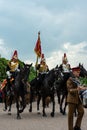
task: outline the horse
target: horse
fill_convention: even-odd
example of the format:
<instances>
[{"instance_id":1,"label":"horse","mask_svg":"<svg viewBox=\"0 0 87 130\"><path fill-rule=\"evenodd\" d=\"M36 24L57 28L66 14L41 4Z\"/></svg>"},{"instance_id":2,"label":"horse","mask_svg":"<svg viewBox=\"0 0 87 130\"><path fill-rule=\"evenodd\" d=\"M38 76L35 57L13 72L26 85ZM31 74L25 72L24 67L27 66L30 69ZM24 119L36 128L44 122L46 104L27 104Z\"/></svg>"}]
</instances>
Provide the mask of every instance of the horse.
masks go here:
<instances>
[{"instance_id":1,"label":"horse","mask_svg":"<svg viewBox=\"0 0 87 130\"><path fill-rule=\"evenodd\" d=\"M80 77L87 77L87 71L84 67L83 64L79 63L79 65L78 65L80 69Z\"/></svg>"},{"instance_id":2,"label":"horse","mask_svg":"<svg viewBox=\"0 0 87 130\"><path fill-rule=\"evenodd\" d=\"M32 112L32 102L36 99L34 99L36 96L37 100L37 110L39 114L39 106L41 98L41 88L42 82L46 74L45 72L44 74L40 74L32 80L30 82L30 105L29 112Z\"/></svg>"},{"instance_id":3,"label":"horse","mask_svg":"<svg viewBox=\"0 0 87 130\"><path fill-rule=\"evenodd\" d=\"M25 98L27 87L26 89L27 83L27 82L30 72L30 67L32 66L32 62L31 64L24 64L24 67L20 69L20 71L19 72L15 72L15 77L13 85L12 83L13 86L12 87L14 95L15 103L16 103L17 113L17 119L21 119L20 113L24 111L22 110L24 110L26 106ZM12 97L11 99L12 95L9 95L10 98L9 99L10 105L9 103L10 107L9 105L9 111L11 111L12 99ZM6 104L6 99L5 101L5 106L6 108L8 104ZM21 110L20 107L20 102L21 104ZM21 98L21 102L20 100Z\"/></svg>"},{"instance_id":4,"label":"horse","mask_svg":"<svg viewBox=\"0 0 87 130\"><path fill-rule=\"evenodd\" d=\"M51 117L54 117L55 113L55 88L54 83L58 78L62 78L60 70L58 67L58 64L57 66L49 71L45 76L42 82L41 87L41 92L42 102L43 110L42 110L44 118L46 116L47 116L46 112L45 111L45 107L46 109L45 105L45 101L48 96L51 98L51 101L53 105L52 104L52 108Z\"/></svg>"},{"instance_id":5,"label":"horse","mask_svg":"<svg viewBox=\"0 0 87 130\"><path fill-rule=\"evenodd\" d=\"M53 104L53 108L51 114L52 117L54 117L55 109L55 101L54 97L55 93L54 83L57 78L62 76L61 75L61 74L59 69L57 65L56 67L50 70L46 73L45 74L41 74L33 80L30 82L31 87L30 88L30 94L31 92L30 96L31 94L30 99L30 107L29 111L32 112L32 102L34 94L36 94L38 96L37 103L37 110L39 110L39 104L42 97L43 114L43 116L47 116L45 111L46 103L46 99L47 97L51 97L51 100Z\"/></svg>"},{"instance_id":6,"label":"horse","mask_svg":"<svg viewBox=\"0 0 87 130\"><path fill-rule=\"evenodd\" d=\"M66 100L67 96L67 90L66 83L69 77L72 76L72 72L64 73L62 73L62 70L61 72L63 76L63 78L62 79L58 79L55 83L56 93L57 93L58 101L60 112L61 113L64 115L66 114L66 108L67 104ZM64 101L65 99L65 103Z\"/></svg>"},{"instance_id":7,"label":"horse","mask_svg":"<svg viewBox=\"0 0 87 130\"><path fill-rule=\"evenodd\" d=\"M13 82L10 82L10 84L6 83L4 88L2 90L3 96L3 100L4 106L3 111L7 111L8 108L8 114L11 115L11 106L14 102L14 96L12 88L13 86ZM11 89L12 90L8 91L8 85L10 85Z\"/></svg>"}]
</instances>

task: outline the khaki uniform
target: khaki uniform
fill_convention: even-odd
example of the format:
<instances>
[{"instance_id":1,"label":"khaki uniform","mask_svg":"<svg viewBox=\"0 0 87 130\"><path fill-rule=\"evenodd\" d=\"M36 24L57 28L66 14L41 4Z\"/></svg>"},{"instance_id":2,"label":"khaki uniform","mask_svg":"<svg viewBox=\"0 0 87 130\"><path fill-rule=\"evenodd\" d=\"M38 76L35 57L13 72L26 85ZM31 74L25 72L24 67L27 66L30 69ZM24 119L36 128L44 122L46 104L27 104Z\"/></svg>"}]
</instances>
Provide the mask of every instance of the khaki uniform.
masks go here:
<instances>
[{"instance_id":1,"label":"khaki uniform","mask_svg":"<svg viewBox=\"0 0 87 130\"><path fill-rule=\"evenodd\" d=\"M69 78L67 81L67 86L68 94L67 98L68 108L68 130L74 130L73 127L73 115L76 110L77 110L78 113L77 118L75 125L75 126L80 127L81 127L81 123L84 112L84 108L83 107L82 102L77 89L77 85L74 83L72 78Z\"/></svg>"}]
</instances>

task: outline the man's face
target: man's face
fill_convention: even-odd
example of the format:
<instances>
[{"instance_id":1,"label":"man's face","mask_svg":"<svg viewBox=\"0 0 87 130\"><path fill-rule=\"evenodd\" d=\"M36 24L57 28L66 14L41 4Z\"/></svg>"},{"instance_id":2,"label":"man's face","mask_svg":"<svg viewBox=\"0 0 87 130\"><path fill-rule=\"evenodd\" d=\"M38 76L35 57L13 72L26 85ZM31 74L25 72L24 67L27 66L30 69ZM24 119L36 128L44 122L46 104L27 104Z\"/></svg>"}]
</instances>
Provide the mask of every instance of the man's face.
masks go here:
<instances>
[{"instance_id":1,"label":"man's face","mask_svg":"<svg viewBox=\"0 0 87 130\"><path fill-rule=\"evenodd\" d=\"M73 74L77 77L79 77L80 73L79 69L78 71L73 71Z\"/></svg>"}]
</instances>

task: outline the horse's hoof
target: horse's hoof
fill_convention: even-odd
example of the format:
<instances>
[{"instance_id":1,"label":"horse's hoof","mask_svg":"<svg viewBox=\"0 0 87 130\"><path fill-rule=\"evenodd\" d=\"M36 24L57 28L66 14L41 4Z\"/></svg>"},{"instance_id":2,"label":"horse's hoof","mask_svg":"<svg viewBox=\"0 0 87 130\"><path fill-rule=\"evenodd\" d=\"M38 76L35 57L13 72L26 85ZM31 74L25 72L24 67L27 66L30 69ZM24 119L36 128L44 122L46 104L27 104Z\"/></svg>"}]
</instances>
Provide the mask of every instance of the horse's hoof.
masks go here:
<instances>
[{"instance_id":1,"label":"horse's hoof","mask_svg":"<svg viewBox=\"0 0 87 130\"><path fill-rule=\"evenodd\" d=\"M21 119L21 116L17 116L17 119Z\"/></svg>"},{"instance_id":2,"label":"horse's hoof","mask_svg":"<svg viewBox=\"0 0 87 130\"><path fill-rule=\"evenodd\" d=\"M19 110L19 113L22 113L23 111L23 109Z\"/></svg>"},{"instance_id":3,"label":"horse's hoof","mask_svg":"<svg viewBox=\"0 0 87 130\"><path fill-rule=\"evenodd\" d=\"M52 117L54 117L54 113L52 111L51 116Z\"/></svg>"},{"instance_id":4,"label":"horse's hoof","mask_svg":"<svg viewBox=\"0 0 87 130\"><path fill-rule=\"evenodd\" d=\"M43 114L43 117L47 117L47 115L45 114Z\"/></svg>"},{"instance_id":5,"label":"horse's hoof","mask_svg":"<svg viewBox=\"0 0 87 130\"><path fill-rule=\"evenodd\" d=\"M62 109L60 109L60 113L64 114L62 113L64 113Z\"/></svg>"},{"instance_id":6,"label":"horse's hoof","mask_svg":"<svg viewBox=\"0 0 87 130\"><path fill-rule=\"evenodd\" d=\"M8 112L8 115L11 115L11 112Z\"/></svg>"},{"instance_id":7,"label":"horse's hoof","mask_svg":"<svg viewBox=\"0 0 87 130\"><path fill-rule=\"evenodd\" d=\"M40 110L39 112L38 110L37 114L41 114Z\"/></svg>"},{"instance_id":8,"label":"horse's hoof","mask_svg":"<svg viewBox=\"0 0 87 130\"><path fill-rule=\"evenodd\" d=\"M64 112L61 114L66 115L66 113Z\"/></svg>"},{"instance_id":9,"label":"horse's hoof","mask_svg":"<svg viewBox=\"0 0 87 130\"><path fill-rule=\"evenodd\" d=\"M30 110L29 108L29 112L32 112L31 108Z\"/></svg>"},{"instance_id":10,"label":"horse's hoof","mask_svg":"<svg viewBox=\"0 0 87 130\"><path fill-rule=\"evenodd\" d=\"M6 111L8 109L4 108L3 107L3 111Z\"/></svg>"}]
</instances>

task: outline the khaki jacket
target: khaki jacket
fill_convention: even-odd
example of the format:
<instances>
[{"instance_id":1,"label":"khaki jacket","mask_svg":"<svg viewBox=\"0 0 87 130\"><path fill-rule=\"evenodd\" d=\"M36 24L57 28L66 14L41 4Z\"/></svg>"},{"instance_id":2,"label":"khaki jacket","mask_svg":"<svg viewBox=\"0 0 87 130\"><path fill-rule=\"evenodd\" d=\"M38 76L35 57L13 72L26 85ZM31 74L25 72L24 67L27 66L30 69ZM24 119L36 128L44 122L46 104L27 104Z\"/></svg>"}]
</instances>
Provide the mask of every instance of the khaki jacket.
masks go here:
<instances>
[{"instance_id":1,"label":"khaki jacket","mask_svg":"<svg viewBox=\"0 0 87 130\"><path fill-rule=\"evenodd\" d=\"M74 83L72 79L73 78L69 78L67 81L67 88L68 92L67 99L67 103L72 103L77 104L82 102L77 89L77 85L75 84Z\"/></svg>"}]
</instances>

